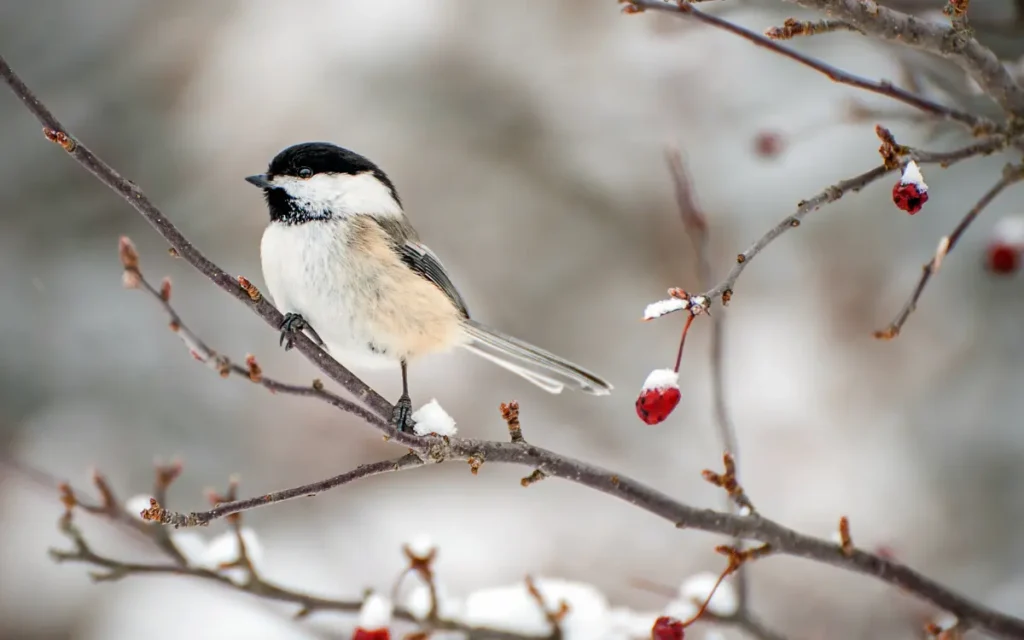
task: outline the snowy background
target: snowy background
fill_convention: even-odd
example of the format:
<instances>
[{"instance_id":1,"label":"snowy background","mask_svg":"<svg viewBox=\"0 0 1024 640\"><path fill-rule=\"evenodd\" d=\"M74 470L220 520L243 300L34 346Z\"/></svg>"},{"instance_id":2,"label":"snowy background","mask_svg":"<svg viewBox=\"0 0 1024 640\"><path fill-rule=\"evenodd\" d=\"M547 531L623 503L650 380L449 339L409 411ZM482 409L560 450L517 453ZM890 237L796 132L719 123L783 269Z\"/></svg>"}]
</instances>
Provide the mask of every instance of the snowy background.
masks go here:
<instances>
[{"instance_id":1,"label":"snowy background","mask_svg":"<svg viewBox=\"0 0 1024 640\"><path fill-rule=\"evenodd\" d=\"M695 322L685 358L682 405L665 424L648 428L634 414L635 393L650 370L671 365L682 315L641 324L642 308L672 286L698 289L662 154L668 142L684 148L711 228L713 269L721 278L740 251L821 188L879 164L874 123L887 124L901 142L940 151L968 141L957 129L931 127L899 104L856 92L734 37L665 15L622 16L612 0L485 2L466 0L271 2L48 1L0 4L0 48L13 66L81 140L143 188L192 241L222 267L262 284L257 247L267 217L259 193L241 178L260 171L279 149L303 140L331 140L372 157L392 176L422 237L442 257L477 318L594 369L617 386L612 397L552 396L463 353L426 360L411 369L415 404L437 397L467 437L506 438L497 405L519 399L525 435L533 443L616 469L695 505L721 507L723 497L698 474L721 463L708 400L707 322ZM740 440L744 483L761 512L801 530L828 538L841 514L850 516L858 546L884 546L928 575L995 607L1024 616L1023 518L1024 278L994 278L981 265L987 234L1002 216L1024 213L1020 188L993 203L946 262L899 339L885 344L870 337L898 311L938 240L996 179L1006 157L992 156L942 170L924 167L932 200L913 218L892 206L889 179L814 214L760 255L739 281L727 320L727 393ZM279 350L275 332L180 261L129 207L41 137L36 122L5 90L0 95L0 448L4 454L86 487L92 467L104 470L124 498L150 489L153 458L182 457L187 470L172 492L173 508L203 507L203 490L239 473L243 495L299 484L403 452L354 420L314 401L274 396L239 379L224 380L190 360L152 300L122 288L115 244L122 233L136 240L149 278L171 275L178 312L213 346L237 359L254 352L269 376L302 382L318 375L298 353ZM552 479L522 490L524 469L487 465L473 478L464 464L387 475L246 516L262 545L265 577L325 595L358 598L364 588L387 589L404 565L400 545L424 534L441 546L436 570L452 595L512 583L527 573L589 583L616 605L659 611L667 599L632 586L638 577L674 588L688 576L722 567L711 535L683 531L599 493ZM146 638L269 638L342 637L352 618L323 614L295 626L283 608L182 578L139 578L93 586L82 566L52 564L46 548L67 545L54 526L62 509L52 492L7 469L0 476L0 638L102 640ZM791 638L914 638L935 611L871 580L790 558L771 558L751 568L754 611ZM892 49L845 33L794 44L858 74L898 80L904 74ZM757 31L798 13L785 5L728 2L715 9ZM145 559L146 549L95 521L86 528L99 549ZM392 400L400 392L398 373L373 373L364 378ZM846 116L852 98L892 116L851 122ZM754 142L765 132L781 136L782 153L765 158ZM997 14L1011 3L983 3Z\"/></svg>"}]
</instances>

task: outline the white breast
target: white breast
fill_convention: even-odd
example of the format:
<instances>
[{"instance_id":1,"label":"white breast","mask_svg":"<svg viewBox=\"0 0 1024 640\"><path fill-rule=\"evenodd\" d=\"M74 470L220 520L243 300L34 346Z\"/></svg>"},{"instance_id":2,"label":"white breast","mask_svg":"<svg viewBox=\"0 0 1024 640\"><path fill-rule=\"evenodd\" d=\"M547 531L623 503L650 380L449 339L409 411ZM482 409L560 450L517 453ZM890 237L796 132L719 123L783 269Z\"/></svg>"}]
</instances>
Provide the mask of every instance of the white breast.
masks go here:
<instances>
[{"instance_id":1,"label":"white breast","mask_svg":"<svg viewBox=\"0 0 1024 640\"><path fill-rule=\"evenodd\" d=\"M264 278L273 301L282 313L300 313L325 342L330 352L344 364L375 368L397 365L397 360L376 354L369 349L370 333L359 307L360 301L353 299L354 290L346 280L353 271L348 265L350 260L346 238L346 227L334 219L291 225L271 223L264 232L261 244L261 256Z\"/></svg>"}]
</instances>

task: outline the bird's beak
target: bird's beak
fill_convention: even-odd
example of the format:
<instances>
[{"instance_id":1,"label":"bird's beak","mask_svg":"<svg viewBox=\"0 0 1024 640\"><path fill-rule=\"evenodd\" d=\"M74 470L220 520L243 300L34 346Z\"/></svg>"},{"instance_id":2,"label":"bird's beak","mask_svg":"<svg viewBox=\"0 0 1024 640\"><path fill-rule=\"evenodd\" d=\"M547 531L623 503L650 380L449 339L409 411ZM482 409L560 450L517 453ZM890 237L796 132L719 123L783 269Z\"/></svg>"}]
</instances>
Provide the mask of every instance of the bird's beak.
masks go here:
<instances>
[{"instance_id":1,"label":"bird's beak","mask_svg":"<svg viewBox=\"0 0 1024 640\"><path fill-rule=\"evenodd\" d=\"M267 175L263 174L257 174L245 178L246 181L255 186L265 189L271 189L275 187L268 179Z\"/></svg>"}]
</instances>

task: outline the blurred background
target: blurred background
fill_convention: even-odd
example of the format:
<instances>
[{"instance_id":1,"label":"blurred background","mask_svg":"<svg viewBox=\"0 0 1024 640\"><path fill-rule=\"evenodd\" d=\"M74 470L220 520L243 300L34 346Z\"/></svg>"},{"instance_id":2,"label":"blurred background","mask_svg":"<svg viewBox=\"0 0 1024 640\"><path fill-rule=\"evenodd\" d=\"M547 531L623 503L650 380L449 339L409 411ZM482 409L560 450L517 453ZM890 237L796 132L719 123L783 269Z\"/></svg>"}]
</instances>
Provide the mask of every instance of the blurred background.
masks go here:
<instances>
[{"instance_id":1,"label":"blurred background","mask_svg":"<svg viewBox=\"0 0 1024 640\"><path fill-rule=\"evenodd\" d=\"M853 91L745 41L668 15L622 16L615 1L479 2L468 0L269 2L46 1L0 3L0 51L78 138L144 190L198 247L222 267L262 285L258 245L267 218L260 194L243 181L286 145L305 140L330 140L367 155L389 172L424 240L441 256L477 318L602 373L618 388L611 397L550 396L497 368L462 353L428 359L413 367L410 382L415 405L437 397L467 437L505 439L497 404L516 398L528 441L623 472L693 505L723 507L723 496L700 479L701 468L719 468L721 449L712 421L707 353L710 322L696 321L684 359L682 406L664 423L650 428L635 417L634 396L650 369L672 366L682 315L641 324L642 308L674 285L697 291L693 252L679 219L662 153L669 143L682 147L710 225L712 267L719 280L752 242L822 188L879 164L874 124L888 125L901 143L943 151L968 143L966 133L883 98ZM932 200L913 218L892 206L890 177L814 214L763 252L740 279L726 317L726 393L739 437L743 483L762 513L804 532L829 537L840 515L850 516L857 545L887 550L927 574L993 607L1024 616L1023 479L1024 279L987 271L983 257L994 224L1024 211L1020 189L995 200L944 264L897 341L871 338L900 308L939 239L998 177L1006 155L924 169ZM170 494L173 509L201 509L206 487L222 488L238 473L243 496L280 489L403 453L368 427L315 401L276 396L236 378L225 380L190 359L152 299L121 287L116 238L133 237L148 278L172 277L177 311L210 345L238 360L255 353L268 376L303 383L319 374L301 355L278 348L276 332L166 251L166 245L133 210L40 136L37 123L5 89L0 97L0 448L7 457L88 489L92 469L103 470L123 498L150 491L154 459L182 458L186 470ZM388 589L404 565L401 544L425 534L441 548L436 570L453 595L512 582L529 573L593 584L615 605L658 611L667 598L633 586L641 578L675 588L687 575L721 568L714 535L684 531L602 494L554 479L521 489L526 469L486 465L475 478L460 464L365 479L321 496L250 513L266 578L326 596L358 598L365 588ZM69 545L55 527L62 510L55 492L8 465L0 476L0 638L94 640L146 637L257 638L343 637L352 620L327 613L293 624L286 608L181 577L134 578L93 586L82 565L55 565L46 550ZM781 556L754 565L750 571L753 610L789 638L916 638L938 612L872 580ZM958 69L851 34L833 34L792 44L852 72L891 80L980 113L999 115ZM970 7L981 35L1015 61L1014 3L990 0ZM707 8L760 32L787 17L818 18L783 3L731 0ZM79 517L96 549L123 557L154 558L146 546L115 527ZM365 373L366 380L392 400L400 390L398 371ZM902 8L936 8L943 3L904 1Z\"/></svg>"}]
</instances>

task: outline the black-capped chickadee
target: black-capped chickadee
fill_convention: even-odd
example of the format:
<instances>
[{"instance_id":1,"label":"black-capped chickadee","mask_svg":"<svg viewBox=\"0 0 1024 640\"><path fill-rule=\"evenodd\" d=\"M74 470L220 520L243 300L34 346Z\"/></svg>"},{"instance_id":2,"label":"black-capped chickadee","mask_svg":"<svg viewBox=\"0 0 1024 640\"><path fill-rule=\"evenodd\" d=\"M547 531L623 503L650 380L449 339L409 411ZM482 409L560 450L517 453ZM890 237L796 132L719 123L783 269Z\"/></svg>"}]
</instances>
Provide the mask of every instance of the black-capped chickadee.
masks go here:
<instances>
[{"instance_id":1,"label":"black-capped chickadee","mask_svg":"<svg viewBox=\"0 0 1024 640\"><path fill-rule=\"evenodd\" d=\"M262 269L271 298L284 314L282 341L289 347L292 332L310 329L321 338L327 349L344 364L369 367L401 366L403 390L392 420L399 429L408 429L411 410L407 379L407 363L423 355L460 346L517 374L550 393L560 393L566 384L596 396L610 393L612 384L564 359L472 320L466 305L437 256L421 242L405 214L393 183L377 165L357 153L326 142L296 144L280 152L271 162L266 173L245 178L263 190L271 218L261 242Z\"/></svg>"}]
</instances>

